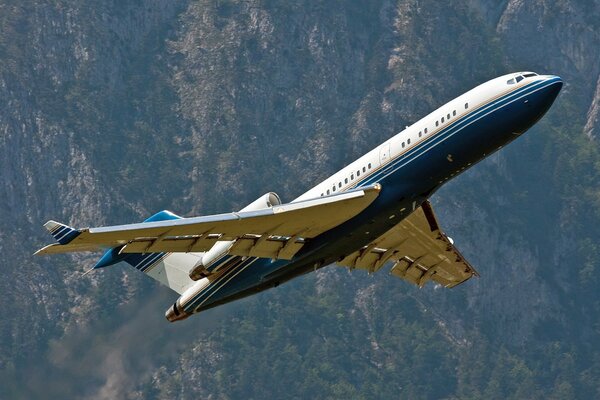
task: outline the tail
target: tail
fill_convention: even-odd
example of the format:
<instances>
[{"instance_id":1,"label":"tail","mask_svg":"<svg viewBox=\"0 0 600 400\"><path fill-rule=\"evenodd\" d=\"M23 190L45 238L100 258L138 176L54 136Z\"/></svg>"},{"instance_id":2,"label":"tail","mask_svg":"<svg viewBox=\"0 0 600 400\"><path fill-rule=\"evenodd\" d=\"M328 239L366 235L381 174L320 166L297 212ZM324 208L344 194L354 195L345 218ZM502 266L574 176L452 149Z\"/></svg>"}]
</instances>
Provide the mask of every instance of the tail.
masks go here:
<instances>
[{"instance_id":1,"label":"tail","mask_svg":"<svg viewBox=\"0 0 600 400\"><path fill-rule=\"evenodd\" d=\"M150 255L165 254L163 253L152 253L142 254L128 253L119 253L123 246L119 246L107 250L93 268L94 269L106 267L117 263L123 260L138 269L141 260L148 259ZM180 219L183 218L167 210L163 210L144 220L143 222L148 222L170 220Z\"/></svg>"},{"instance_id":2,"label":"tail","mask_svg":"<svg viewBox=\"0 0 600 400\"><path fill-rule=\"evenodd\" d=\"M180 294L196 282L189 277L189 272L201 262L202 253L138 253L121 253L122 246L108 249L89 272L95 269L106 267L123 261ZM55 221L49 220L44 226L58 243L51 244L39 250L34 254L49 254L64 253L67 247L69 251L99 251L98 245L92 244L76 245L72 243L68 246L67 245L83 232ZM181 219L182 217L175 215L169 211L163 210L147 219L143 222L148 222Z\"/></svg>"},{"instance_id":3,"label":"tail","mask_svg":"<svg viewBox=\"0 0 600 400\"><path fill-rule=\"evenodd\" d=\"M119 246L107 250L93 268L94 269L106 267L117 263L123 261L180 294L191 285L195 283L189 276L189 271L200 262L201 257L195 253L163 253L165 252L140 254L134 253L119 253L123 246ZM147 219L143 222L148 222L181 219L181 217L167 210L163 210Z\"/></svg>"}]
</instances>

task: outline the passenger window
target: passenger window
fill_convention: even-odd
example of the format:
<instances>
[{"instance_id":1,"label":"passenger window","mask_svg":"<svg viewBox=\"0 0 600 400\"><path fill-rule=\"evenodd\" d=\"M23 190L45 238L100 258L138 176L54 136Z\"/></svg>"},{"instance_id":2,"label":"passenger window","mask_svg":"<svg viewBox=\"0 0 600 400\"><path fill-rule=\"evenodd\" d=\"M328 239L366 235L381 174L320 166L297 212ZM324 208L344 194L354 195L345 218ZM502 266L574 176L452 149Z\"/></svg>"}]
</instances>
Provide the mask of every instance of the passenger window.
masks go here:
<instances>
[{"instance_id":1,"label":"passenger window","mask_svg":"<svg viewBox=\"0 0 600 400\"><path fill-rule=\"evenodd\" d=\"M419 130L418 136L421 137L422 136L422 132L420 131Z\"/></svg>"},{"instance_id":2,"label":"passenger window","mask_svg":"<svg viewBox=\"0 0 600 400\"><path fill-rule=\"evenodd\" d=\"M366 167L363 167L362 170L364 174L366 171Z\"/></svg>"},{"instance_id":3,"label":"passenger window","mask_svg":"<svg viewBox=\"0 0 600 400\"><path fill-rule=\"evenodd\" d=\"M411 140L409 138L407 141L407 144L410 144Z\"/></svg>"},{"instance_id":4,"label":"passenger window","mask_svg":"<svg viewBox=\"0 0 600 400\"><path fill-rule=\"evenodd\" d=\"M406 147L405 146L405 142L402 142L402 148Z\"/></svg>"},{"instance_id":5,"label":"passenger window","mask_svg":"<svg viewBox=\"0 0 600 400\"><path fill-rule=\"evenodd\" d=\"M447 119L449 120L451 118L450 114L447 114Z\"/></svg>"},{"instance_id":6,"label":"passenger window","mask_svg":"<svg viewBox=\"0 0 600 400\"><path fill-rule=\"evenodd\" d=\"M324 195L322 192L320 196L323 197Z\"/></svg>"},{"instance_id":7,"label":"passenger window","mask_svg":"<svg viewBox=\"0 0 600 400\"><path fill-rule=\"evenodd\" d=\"M350 179L353 180L354 180L354 174L351 174L351 175Z\"/></svg>"},{"instance_id":8,"label":"passenger window","mask_svg":"<svg viewBox=\"0 0 600 400\"><path fill-rule=\"evenodd\" d=\"M442 124L443 123L444 123L445 120L443 116L441 119Z\"/></svg>"},{"instance_id":9,"label":"passenger window","mask_svg":"<svg viewBox=\"0 0 600 400\"><path fill-rule=\"evenodd\" d=\"M456 116L456 110L454 110L452 115L455 116Z\"/></svg>"},{"instance_id":10,"label":"passenger window","mask_svg":"<svg viewBox=\"0 0 600 400\"><path fill-rule=\"evenodd\" d=\"M328 196L330 194L330 190L328 189L326 193L327 193Z\"/></svg>"},{"instance_id":11,"label":"passenger window","mask_svg":"<svg viewBox=\"0 0 600 400\"><path fill-rule=\"evenodd\" d=\"M342 187L342 183L340 182L339 181L338 187L341 188Z\"/></svg>"},{"instance_id":12,"label":"passenger window","mask_svg":"<svg viewBox=\"0 0 600 400\"><path fill-rule=\"evenodd\" d=\"M348 182L348 178L345 178L344 183L347 184Z\"/></svg>"},{"instance_id":13,"label":"passenger window","mask_svg":"<svg viewBox=\"0 0 600 400\"><path fill-rule=\"evenodd\" d=\"M360 176L360 170L356 170L358 171L356 173L357 177Z\"/></svg>"},{"instance_id":14,"label":"passenger window","mask_svg":"<svg viewBox=\"0 0 600 400\"><path fill-rule=\"evenodd\" d=\"M369 170L370 169L372 168L372 164L370 162L368 165Z\"/></svg>"},{"instance_id":15,"label":"passenger window","mask_svg":"<svg viewBox=\"0 0 600 400\"><path fill-rule=\"evenodd\" d=\"M424 131L425 134L429 133L428 132L428 128L425 128Z\"/></svg>"},{"instance_id":16,"label":"passenger window","mask_svg":"<svg viewBox=\"0 0 600 400\"><path fill-rule=\"evenodd\" d=\"M436 127L440 126L439 125L439 121L436 121L435 124Z\"/></svg>"},{"instance_id":17,"label":"passenger window","mask_svg":"<svg viewBox=\"0 0 600 400\"><path fill-rule=\"evenodd\" d=\"M335 184L332 188L332 191L335 192L336 190Z\"/></svg>"},{"instance_id":18,"label":"passenger window","mask_svg":"<svg viewBox=\"0 0 600 400\"><path fill-rule=\"evenodd\" d=\"M465 103L465 107L464 105L465 109L468 109L468 103Z\"/></svg>"}]
</instances>

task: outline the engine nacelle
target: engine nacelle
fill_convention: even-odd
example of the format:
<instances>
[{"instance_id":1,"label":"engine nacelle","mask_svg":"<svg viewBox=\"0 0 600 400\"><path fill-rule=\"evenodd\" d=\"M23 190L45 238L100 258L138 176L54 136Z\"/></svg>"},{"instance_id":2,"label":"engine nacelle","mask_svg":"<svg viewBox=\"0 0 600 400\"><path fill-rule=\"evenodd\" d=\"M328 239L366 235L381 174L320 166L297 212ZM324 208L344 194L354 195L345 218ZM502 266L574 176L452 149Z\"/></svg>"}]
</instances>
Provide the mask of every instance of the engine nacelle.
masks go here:
<instances>
[{"instance_id":1,"label":"engine nacelle","mask_svg":"<svg viewBox=\"0 0 600 400\"><path fill-rule=\"evenodd\" d=\"M273 192L270 192L263 195L239 211L253 211L272 207L281 204L281 200L277 194Z\"/></svg>"},{"instance_id":2,"label":"engine nacelle","mask_svg":"<svg viewBox=\"0 0 600 400\"><path fill-rule=\"evenodd\" d=\"M228 253L231 248L235 243L235 240L231 241L217 241L209 251L205 252L199 264L192 269L189 274L190 278L195 281L207 276L212 273L218 271L218 267L223 264L218 262L224 258ZM247 211L253 211L272 207L281 204L281 200L277 194L273 192L269 192L259 198L240 210L240 212Z\"/></svg>"},{"instance_id":3,"label":"engine nacelle","mask_svg":"<svg viewBox=\"0 0 600 400\"><path fill-rule=\"evenodd\" d=\"M179 303L178 299L171 307L169 307L165 313L165 316L168 321L173 322L181 320L188 318L191 314L189 314L183 310Z\"/></svg>"},{"instance_id":4,"label":"engine nacelle","mask_svg":"<svg viewBox=\"0 0 600 400\"><path fill-rule=\"evenodd\" d=\"M165 317L171 322L173 322L185 319L192 315L194 311L190 312L185 312L185 306L193 300L195 296L205 289L210 283L208 277L203 279L199 280L181 294L181 295L172 306L167 309L165 313Z\"/></svg>"}]
</instances>

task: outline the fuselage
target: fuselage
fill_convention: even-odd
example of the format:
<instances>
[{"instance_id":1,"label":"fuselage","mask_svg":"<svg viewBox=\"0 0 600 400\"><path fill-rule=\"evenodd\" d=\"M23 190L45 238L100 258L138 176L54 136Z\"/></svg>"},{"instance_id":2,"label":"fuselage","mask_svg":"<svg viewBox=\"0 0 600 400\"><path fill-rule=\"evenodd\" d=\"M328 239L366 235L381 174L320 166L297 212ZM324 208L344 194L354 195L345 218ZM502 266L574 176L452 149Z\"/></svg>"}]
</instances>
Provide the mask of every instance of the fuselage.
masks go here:
<instances>
[{"instance_id":1,"label":"fuselage","mask_svg":"<svg viewBox=\"0 0 600 400\"><path fill-rule=\"evenodd\" d=\"M300 196L295 201L331 195L350 189L374 183L382 185L381 193L370 206L354 218L308 242L291 260L273 260L260 258L225 257L223 261L227 266L212 276L202 279L195 287L182 295L175 306L187 315L258 292L334 262L370 243L404 219L443 184L518 137L542 117L554 101L562 86L560 77L523 72L505 75L482 84L449 102L389 139Z\"/></svg>"}]
</instances>

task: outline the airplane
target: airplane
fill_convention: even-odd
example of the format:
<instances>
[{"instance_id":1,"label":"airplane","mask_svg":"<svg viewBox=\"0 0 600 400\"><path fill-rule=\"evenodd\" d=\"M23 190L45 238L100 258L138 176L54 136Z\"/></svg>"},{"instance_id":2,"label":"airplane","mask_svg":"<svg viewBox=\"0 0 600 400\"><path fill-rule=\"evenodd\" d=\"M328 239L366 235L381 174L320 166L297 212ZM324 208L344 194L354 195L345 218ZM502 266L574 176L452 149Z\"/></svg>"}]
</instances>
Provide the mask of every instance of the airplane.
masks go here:
<instances>
[{"instance_id":1,"label":"airplane","mask_svg":"<svg viewBox=\"0 0 600 400\"><path fill-rule=\"evenodd\" d=\"M169 322L178 321L205 310L276 286L291 279L334 263L352 269L363 269L373 274L391 263L390 274L423 288L427 282L451 289L478 274L441 228L428 198L445 183L523 134L547 112L561 90L563 83L560 77L529 72L516 72L490 80L459 96L403 130L294 200L284 204L276 193L267 193L237 212L185 218L164 209L141 223L103 227L76 229L51 220L44 225L57 242L44 247L35 253L39 255L86 251L106 251L90 271L123 261L175 291L181 296L164 313Z\"/></svg>"}]
</instances>

